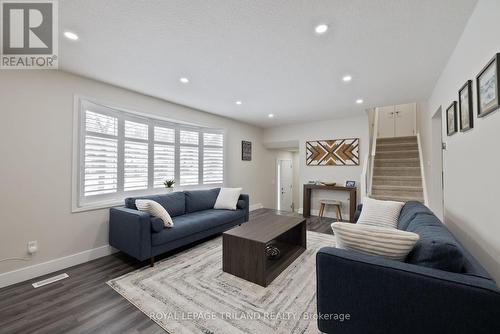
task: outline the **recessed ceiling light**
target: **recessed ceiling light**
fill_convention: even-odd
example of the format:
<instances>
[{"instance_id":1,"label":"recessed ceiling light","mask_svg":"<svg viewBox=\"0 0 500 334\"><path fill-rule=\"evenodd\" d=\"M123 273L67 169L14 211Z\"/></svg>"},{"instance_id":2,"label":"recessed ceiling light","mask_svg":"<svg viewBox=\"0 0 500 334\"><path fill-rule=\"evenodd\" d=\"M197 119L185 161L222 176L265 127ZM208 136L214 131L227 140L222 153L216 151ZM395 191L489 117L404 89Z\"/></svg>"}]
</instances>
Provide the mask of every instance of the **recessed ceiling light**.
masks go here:
<instances>
[{"instance_id":1,"label":"recessed ceiling light","mask_svg":"<svg viewBox=\"0 0 500 334\"><path fill-rule=\"evenodd\" d=\"M78 35L77 35L74 33L69 31L65 31L67 32L64 32L64 36L68 39L73 40L77 40L79 39Z\"/></svg>"},{"instance_id":2,"label":"recessed ceiling light","mask_svg":"<svg viewBox=\"0 0 500 334\"><path fill-rule=\"evenodd\" d=\"M274 118L274 114L268 114L268 118Z\"/></svg>"},{"instance_id":3,"label":"recessed ceiling light","mask_svg":"<svg viewBox=\"0 0 500 334\"><path fill-rule=\"evenodd\" d=\"M347 75L343 76L342 80L345 82L350 82L352 80L352 76L350 75Z\"/></svg>"},{"instance_id":4,"label":"recessed ceiling light","mask_svg":"<svg viewBox=\"0 0 500 334\"><path fill-rule=\"evenodd\" d=\"M329 28L328 25L324 24L320 24L315 27L315 32L318 34L324 34L328 29Z\"/></svg>"},{"instance_id":5,"label":"recessed ceiling light","mask_svg":"<svg viewBox=\"0 0 500 334\"><path fill-rule=\"evenodd\" d=\"M356 102L358 104L362 104L364 102L363 99L357 99Z\"/></svg>"},{"instance_id":6,"label":"recessed ceiling light","mask_svg":"<svg viewBox=\"0 0 500 334\"><path fill-rule=\"evenodd\" d=\"M237 106L238 105L242 105L242 101L239 100L235 102Z\"/></svg>"},{"instance_id":7,"label":"recessed ceiling light","mask_svg":"<svg viewBox=\"0 0 500 334\"><path fill-rule=\"evenodd\" d=\"M178 80L182 83L185 84L189 83L189 79L185 77L182 77Z\"/></svg>"}]
</instances>

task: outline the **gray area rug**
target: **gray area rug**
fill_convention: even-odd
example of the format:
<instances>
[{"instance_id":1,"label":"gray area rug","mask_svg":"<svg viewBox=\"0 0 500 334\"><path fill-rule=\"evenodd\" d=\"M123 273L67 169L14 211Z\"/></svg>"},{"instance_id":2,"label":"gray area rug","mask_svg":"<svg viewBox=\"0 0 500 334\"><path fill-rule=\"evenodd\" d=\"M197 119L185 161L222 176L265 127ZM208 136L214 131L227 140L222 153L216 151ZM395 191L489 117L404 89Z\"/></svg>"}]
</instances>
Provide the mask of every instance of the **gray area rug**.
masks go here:
<instances>
[{"instance_id":1,"label":"gray area rug","mask_svg":"<svg viewBox=\"0 0 500 334\"><path fill-rule=\"evenodd\" d=\"M319 248L334 245L334 236L307 231L307 250L276 278L267 288L251 283L222 271L222 237L211 240L159 262L152 268L143 268L107 282L111 287L171 334L196 333L256 333L260 334L275 333L318 333L315 316L316 308L316 283L315 254Z\"/></svg>"}]
</instances>

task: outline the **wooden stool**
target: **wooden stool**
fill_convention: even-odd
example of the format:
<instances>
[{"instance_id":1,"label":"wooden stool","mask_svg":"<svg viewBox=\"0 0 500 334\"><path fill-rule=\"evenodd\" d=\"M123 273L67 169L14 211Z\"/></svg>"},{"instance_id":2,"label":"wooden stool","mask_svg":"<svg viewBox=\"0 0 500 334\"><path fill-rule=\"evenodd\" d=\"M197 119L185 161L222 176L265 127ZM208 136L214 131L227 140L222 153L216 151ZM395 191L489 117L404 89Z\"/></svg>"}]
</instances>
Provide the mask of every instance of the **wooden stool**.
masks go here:
<instances>
[{"instance_id":1,"label":"wooden stool","mask_svg":"<svg viewBox=\"0 0 500 334\"><path fill-rule=\"evenodd\" d=\"M319 217L322 218L324 213L325 206L330 205L331 205L335 206L336 212L337 221L342 221L342 217L341 210L342 203L340 201L334 200L330 200L322 199L321 201L320 199L320 204Z\"/></svg>"}]
</instances>

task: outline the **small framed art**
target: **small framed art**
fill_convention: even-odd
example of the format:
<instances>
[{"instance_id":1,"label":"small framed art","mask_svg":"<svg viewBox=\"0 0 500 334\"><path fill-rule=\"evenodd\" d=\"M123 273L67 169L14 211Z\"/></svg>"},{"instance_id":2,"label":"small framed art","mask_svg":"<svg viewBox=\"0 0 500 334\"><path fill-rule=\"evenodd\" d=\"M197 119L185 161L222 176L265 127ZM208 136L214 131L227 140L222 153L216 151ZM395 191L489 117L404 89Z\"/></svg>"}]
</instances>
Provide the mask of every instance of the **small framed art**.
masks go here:
<instances>
[{"instance_id":1,"label":"small framed art","mask_svg":"<svg viewBox=\"0 0 500 334\"><path fill-rule=\"evenodd\" d=\"M482 117L494 111L500 107L499 98L499 82L500 72L499 67L500 53L497 53L480 72L476 77L478 117Z\"/></svg>"},{"instance_id":2,"label":"small framed art","mask_svg":"<svg viewBox=\"0 0 500 334\"><path fill-rule=\"evenodd\" d=\"M346 181L346 187L350 188L354 188L356 183L355 181Z\"/></svg>"},{"instance_id":3,"label":"small framed art","mask_svg":"<svg viewBox=\"0 0 500 334\"><path fill-rule=\"evenodd\" d=\"M474 119L473 114L472 89L472 80L468 80L462 87L459 91L459 101L458 103L459 107L460 131L464 132L473 128L473 123Z\"/></svg>"},{"instance_id":4,"label":"small framed art","mask_svg":"<svg viewBox=\"0 0 500 334\"><path fill-rule=\"evenodd\" d=\"M251 161L252 159L252 143L249 141L242 141L242 161Z\"/></svg>"},{"instance_id":5,"label":"small framed art","mask_svg":"<svg viewBox=\"0 0 500 334\"><path fill-rule=\"evenodd\" d=\"M458 102L454 101L453 102L446 110L447 122L447 135L450 136L456 133L458 129L457 128L457 103Z\"/></svg>"}]
</instances>

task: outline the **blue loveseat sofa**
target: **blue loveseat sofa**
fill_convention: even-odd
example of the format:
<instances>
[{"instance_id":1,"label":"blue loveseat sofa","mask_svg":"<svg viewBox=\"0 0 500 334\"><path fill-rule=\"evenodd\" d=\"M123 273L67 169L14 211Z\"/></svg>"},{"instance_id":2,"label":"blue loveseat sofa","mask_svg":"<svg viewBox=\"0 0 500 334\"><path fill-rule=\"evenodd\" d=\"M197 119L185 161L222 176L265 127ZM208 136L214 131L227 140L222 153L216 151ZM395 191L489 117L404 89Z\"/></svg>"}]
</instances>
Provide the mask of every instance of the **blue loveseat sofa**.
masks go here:
<instances>
[{"instance_id":1,"label":"blue loveseat sofa","mask_svg":"<svg viewBox=\"0 0 500 334\"><path fill-rule=\"evenodd\" d=\"M111 208L109 223L109 242L111 246L141 261L151 258L151 265L154 265L154 257L160 254L222 232L248 221L249 217L249 195L241 194L237 206L237 210L217 210L213 208L221 188L217 189L175 192L169 194L129 198L125 199L125 207ZM135 199L151 199L161 204L172 217L174 224L173 228L165 228L161 219L137 210L135 203Z\"/></svg>"},{"instance_id":2,"label":"blue loveseat sofa","mask_svg":"<svg viewBox=\"0 0 500 334\"><path fill-rule=\"evenodd\" d=\"M402 207L397 228L420 234L420 239L405 261L401 262L330 247L320 249L317 254L317 294L318 328L325 333L350 333L354 334L385 333L423 334L446 333L461 334L500 333L500 292L495 282L470 253L461 245L441 222L427 207L417 202L408 202ZM339 321L333 314L342 314L344 321ZM345 320L345 314L349 314L349 320Z\"/></svg>"}]
</instances>

